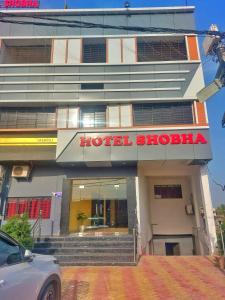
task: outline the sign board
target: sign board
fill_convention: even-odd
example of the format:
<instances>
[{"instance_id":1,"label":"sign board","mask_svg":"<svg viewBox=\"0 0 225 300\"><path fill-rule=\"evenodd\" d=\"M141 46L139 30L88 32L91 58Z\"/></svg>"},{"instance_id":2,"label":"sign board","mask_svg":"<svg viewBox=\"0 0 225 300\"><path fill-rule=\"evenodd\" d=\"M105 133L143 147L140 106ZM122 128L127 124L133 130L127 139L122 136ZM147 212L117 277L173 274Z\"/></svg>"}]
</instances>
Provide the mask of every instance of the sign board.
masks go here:
<instances>
[{"instance_id":1,"label":"sign board","mask_svg":"<svg viewBox=\"0 0 225 300\"><path fill-rule=\"evenodd\" d=\"M55 146L57 143L57 138L53 137L22 137L18 138L12 137L0 137L0 147L5 146Z\"/></svg>"},{"instance_id":2,"label":"sign board","mask_svg":"<svg viewBox=\"0 0 225 300\"><path fill-rule=\"evenodd\" d=\"M200 133L179 134L175 133L176 134L164 134L156 135L158 134L136 135L135 140L132 140L129 135L112 135L92 137L84 136L86 137L80 137L80 147L89 147L93 146L97 147L102 146L131 146L135 144L139 146L148 145L169 145L167 144L175 145L184 144L182 145L189 144L207 144L208 142L206 138Z\"/></svg>"},{"instance_id":3,"label":"sign board","mask_svg":"<svg viewBox=\"0 0 225 300\"><path fill-rule=\"evenodd\" d=\"M37 0L2 0L4 1L0 1L0 8L10 9L23 8L33 8L35 9L40 7L40 2Z\"/></svg>"},{"instance_id":4,"label":"sign board","mask_svg":"<svg viewBox=\"0 0 225 300\"><path fill-rule=\"evenodd\" d=\"M179 159L190 160L207 160L211 159L211 152L209 134L208 129L196 129L162 130L149 130L143 131L139 130L114 132L113 131L91 132L87 132L68 130L60 130L57 135L56 162L61 163L73 164L77 163L104 162L109 163L118 162L152 160L175 160Z\"/></svg>"}]
</instances>

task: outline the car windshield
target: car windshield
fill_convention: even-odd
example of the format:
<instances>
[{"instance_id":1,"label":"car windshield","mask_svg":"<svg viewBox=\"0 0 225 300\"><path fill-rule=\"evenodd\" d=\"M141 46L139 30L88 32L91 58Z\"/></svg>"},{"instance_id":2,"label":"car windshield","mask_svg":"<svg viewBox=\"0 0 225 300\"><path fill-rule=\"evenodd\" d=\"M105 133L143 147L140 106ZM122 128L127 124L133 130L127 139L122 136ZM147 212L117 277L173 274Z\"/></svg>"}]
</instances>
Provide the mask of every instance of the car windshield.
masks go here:
<instances>
[{"instance_id":1,"label":"car windshield","mask_svg":"<svg viewBox=\"0 0 225 300\"><path fill-rule=\"evenodd\" d=\"M21 256L20 247L3 238L0 235L0 267L6 265L13 264L18 262L21 260Z\"/></svg>"}]
</instances>

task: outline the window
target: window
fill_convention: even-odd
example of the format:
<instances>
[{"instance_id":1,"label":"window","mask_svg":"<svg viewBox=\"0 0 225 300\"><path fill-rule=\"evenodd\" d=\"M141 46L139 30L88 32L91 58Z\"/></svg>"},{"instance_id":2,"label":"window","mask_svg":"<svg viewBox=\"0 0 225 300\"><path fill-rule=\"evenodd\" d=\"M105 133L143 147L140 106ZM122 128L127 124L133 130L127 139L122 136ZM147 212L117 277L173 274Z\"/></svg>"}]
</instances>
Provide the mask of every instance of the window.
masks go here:
<instances>
[{"instance_id":1,"label":"window","mask_svg":"<svg viewBox=\"0 0 225 300\"><path fill-rule=\"evenodd\" d=\"M154 188L154 192L155 198L160 199L178 198L182 198L182 190L181 185L155 185Z\"/></svg>"},{"instance_id":2,"label":"window","mask_svg":"<svg viewBox=\"0 0 225 300\"><path fill-rule=\"evenodd\" d=\"M25 108L18 109L16 108L1 108L0 117L0 128L55 128L56 126L56 116L55 109L53 108L47 108L39 109L31 108L33 109Z\"/></svg>"},{"instance_id":3,"label":"window","mask_svg":"<svg viewBox=\"0 0 225 300\"><path fill-rule=\"evenodd\" d=\"M15 264L21 262L22 262L23 259L22 252L19 246L14 244L6 239L5 239L2 237L0 237L0 267L2 266Z\"/></svg>"},{"instance_id":4,"label":"window","mask_svg":"<svg viewBox=\"0 0 225 300\"><path fill-rule=\"evenodd\" d=\"M30 39L4 39L3 42L1 51L0 56L0 63L5 64L20 64L41 63L50 63L51 57L51 39L34 39L36 40Z\"/></svg>"},{"instance_id":5,"label":"window","mask_svg":"<svg viewBox=\"0 0 225 300\"><path fill-rule=\"evenodd\" d=\"M89 38L87 39L83 39L83 63L105 63L106 61L106 40L102 38Z\"/></svg>"},{"instance_id":6,"label":"window","mask_svg":"<svg viewBox=\"0 0 225 300\"><path fill-rule=\"evenodd\" d=\"M8 198L8 200L6 212L6 218L9 218L15 215L19 214L28 213L29 219L37 219L40 212L41 211L43 220L44 219L49 219L50 217L51 205L51 198L49 197L39 197L35 198Z\"/></svg>"},{"instance_id":7,"label":"window","mask_svg":"<svg viewBox=\"0 0 225 300\"><path fill-rule=\"evenodd\" d=\"M183 60L187 60L187 53L186 49L185 38L183 37L179 38L179 37L175 39L174 37L158 37L154 38L150 37L141 37L137 39L137 58L138 62L153 61L162 61Z\"/></svg>"},{"instance_id":8,"label":"window","mask_svg":"<svg viewBox=\"0 0 225 300\"><path fill-rule=\"evenodd\" d=\"M84 90L100 89L104 89L104 84L102 83L82 83L81 85L81 89Z\"/></svg>"},{"instance_id":9,"label":"window","mask_svg":"<svg viewBox=\"0 0 225 300\"><path fill-rule=\"evenodd\" d=\"M105 127L106 125L106 107L104 106L93 106L91 107L85 107L81 108L81 127L91 127L95 128L100 127Z\"/></svg>"},{"instance_id":10,"label":"window","mask_svg":"<svg viewBox=\"0 0 225 300\"><path fill-rule=\"evenodd\" d=\"M193 124L192 105L190 101L186 103L157 103L137 104L133 105L134 123L136 125L150 125L173 124Z\"/></svg>"}]
</instances>

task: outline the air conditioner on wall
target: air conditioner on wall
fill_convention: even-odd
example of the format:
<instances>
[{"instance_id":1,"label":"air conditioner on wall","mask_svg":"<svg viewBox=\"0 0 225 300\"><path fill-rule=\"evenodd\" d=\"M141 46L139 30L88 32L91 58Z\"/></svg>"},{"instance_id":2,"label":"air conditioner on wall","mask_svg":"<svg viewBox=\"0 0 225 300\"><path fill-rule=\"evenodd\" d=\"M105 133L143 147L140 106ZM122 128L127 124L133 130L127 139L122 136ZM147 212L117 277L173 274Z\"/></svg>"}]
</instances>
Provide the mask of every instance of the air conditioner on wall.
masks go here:
<instances>
[{"instance_id":1,"label":"air conditioner on wall","mask_svg":"<svg viewBox=\"0 0 225 300\"><path fill-rule=\"evenodd\" d=\"M12 173L11 176L17 178L28 178L30 173L30 166L28 165L14 165L12 169Z\"/></svg>"}]
</instances>

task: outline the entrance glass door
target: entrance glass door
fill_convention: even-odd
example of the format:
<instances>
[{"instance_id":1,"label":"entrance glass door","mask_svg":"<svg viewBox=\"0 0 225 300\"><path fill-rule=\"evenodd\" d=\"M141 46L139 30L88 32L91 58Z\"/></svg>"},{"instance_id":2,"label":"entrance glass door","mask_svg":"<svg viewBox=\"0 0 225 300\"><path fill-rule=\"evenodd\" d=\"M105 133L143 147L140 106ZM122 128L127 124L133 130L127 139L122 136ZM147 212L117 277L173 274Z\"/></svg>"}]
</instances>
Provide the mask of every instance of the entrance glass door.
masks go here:
<instances>
[{"instance_id":1,"label":"entrance glass door","mask_svg":"<svg viewBox=\"0 0 225 300\"><path fill-rule=\"evenodd\" d=\"M124 228L127 229L128 225L127 200L127 184L125 178L94 178L89 179L74 179L72 182L72 197L70 205L70 224L69 228L70 232L78 232L81 222L77 217L81 213L85 216L81 223L85 226L85 232L93 232L97 230L99 231L110 232L119 231Z\"/></svg>"}]
</instances>

